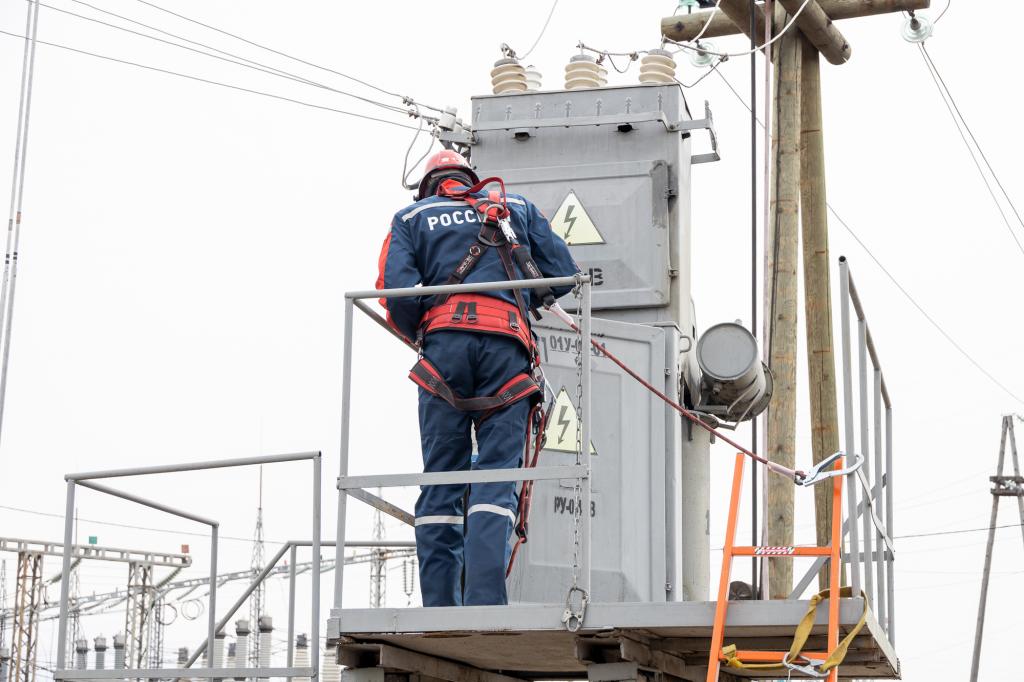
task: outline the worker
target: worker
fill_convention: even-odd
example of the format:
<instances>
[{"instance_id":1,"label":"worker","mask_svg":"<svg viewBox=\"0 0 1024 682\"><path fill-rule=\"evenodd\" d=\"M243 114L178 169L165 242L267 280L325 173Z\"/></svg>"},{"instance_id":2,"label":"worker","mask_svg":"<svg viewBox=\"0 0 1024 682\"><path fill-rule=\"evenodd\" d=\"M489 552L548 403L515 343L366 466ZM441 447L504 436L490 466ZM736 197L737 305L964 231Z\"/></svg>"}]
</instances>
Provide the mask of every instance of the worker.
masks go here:
<instances>
[{"instance_id":1,"label":"worker","mask_svg":"<svg viewBox=\"0 0 1024 682\"><path fill-rule=\"evenodd\" d=\"M544 397L535 373L537 354L528 313L541 303L533 291L502 290L477 294L382 299L390 325L418 348L421 357L410 376L419 386L419 422L424 471L435 472L515 468L521 465L532 405ZM467 160L455 151L443 150L428 159L415 202L395 215L380 255L378 289L531 278L521 271L524 261L547 277L571 276L579 271L566 245L535 205L519 195L485 191ZM490 605L507 603L505 577L516 518L517 496L515 482L482 483L467 485L423 486L415 508L415 529L423 606ZM541 293L550 300L571 291L569 286ZM498 225L506 219L516 240L507 239ZM475 429L478 457L472 461L471 429Z\"/></svg>"}]
</instances>

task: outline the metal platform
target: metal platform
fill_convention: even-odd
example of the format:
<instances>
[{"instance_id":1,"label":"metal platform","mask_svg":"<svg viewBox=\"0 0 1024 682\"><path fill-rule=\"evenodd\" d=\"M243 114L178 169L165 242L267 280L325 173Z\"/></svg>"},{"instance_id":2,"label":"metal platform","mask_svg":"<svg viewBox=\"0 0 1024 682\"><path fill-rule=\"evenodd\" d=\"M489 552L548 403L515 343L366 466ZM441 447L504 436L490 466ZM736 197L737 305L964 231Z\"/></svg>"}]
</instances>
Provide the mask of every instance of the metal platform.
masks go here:
<instances>
[{"instance_id":1,"label":"metal platform","mask_svg":"<svg viewBox=\"0 0 1024 682\"><path fill-rule=\"evenodd\" d=\"M345 609L343 624L334 612L328 623L328 638L339 643L340 663L366 673L353 672L352 680L373 680L377 676L370 671L415 673L449 681L507 682L511 679L637 680L643 671L686 680L704 680L715 609L715 602L673 602L669 603L598 603L589 605L584 628L574 635L561 626L562 607L551 605L517 605L501 607L416 608L406 609ZM808 601L738 601L730 604L725 641L746 649L788 650L796 625L807 609ZM899 664L896 654L872 613L865 627L853 642L839 674L844 679L899 679ZM843 599L840 607L841 637L856 624L863 610L863 599ZM808 650L825 648L827 610L819 608L816 626L807 644ZM721 677L765 678L765 671L749 672L729 669Z\"/></svg>"}]
</instances>

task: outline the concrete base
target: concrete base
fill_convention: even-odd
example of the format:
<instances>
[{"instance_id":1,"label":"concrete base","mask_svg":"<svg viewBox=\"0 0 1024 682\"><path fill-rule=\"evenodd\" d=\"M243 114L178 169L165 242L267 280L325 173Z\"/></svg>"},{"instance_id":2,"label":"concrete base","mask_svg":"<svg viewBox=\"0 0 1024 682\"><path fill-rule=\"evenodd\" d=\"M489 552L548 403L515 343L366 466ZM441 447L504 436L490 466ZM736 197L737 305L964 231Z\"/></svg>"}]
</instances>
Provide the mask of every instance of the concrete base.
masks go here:
<instances>
[{"instance_id":1,"label":"concrete base","mask_svg":"<svg viewBox=\"0 0 1024 682\"><path fill-rule=\"evenodd\" d=\"M328 624L328 639L338 644L342 663L352 668L389 667L386 661L417 661L410 672L423 673L423 661L439 661L456 668L430 671L429 676L456 682L507 682L511 679L609 679L617 675L636 674L622 679L703 680L706 673L715 603L711 602L676 602L668 603L609 603L589 605L583 630L569 634L561 624L562 607L553 605L517 605L498 607L391 609L347 609L333 612ZM796 625L806 610L808 601L739 601L730 603L725 642L743 649L788 651ZM866 626L850 646L839 676L845 679L899 679L899 663L895 653L873 615L869 615ZM841 637L857 623L863 608L862 599L842 599L840 613ZM827 608L819 608L817 622L807 645L808 650L826 649ZM747 674L741 670L728 670L731 676L765 678L765 672Z\"/></svg>"}]
</instances>

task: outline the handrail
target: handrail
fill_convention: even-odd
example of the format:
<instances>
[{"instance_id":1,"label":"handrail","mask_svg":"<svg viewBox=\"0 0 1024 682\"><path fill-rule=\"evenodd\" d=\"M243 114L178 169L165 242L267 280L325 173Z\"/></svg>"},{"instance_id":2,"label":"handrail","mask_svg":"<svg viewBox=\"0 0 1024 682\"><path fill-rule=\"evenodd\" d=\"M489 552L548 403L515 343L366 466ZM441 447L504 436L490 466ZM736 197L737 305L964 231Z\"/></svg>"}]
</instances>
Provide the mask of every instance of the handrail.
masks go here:
<instances>
[{"instance_id":1,"label":"handrail","mask_svg":"<svg viewBox=\"0 0 1024 682\"><path fill-rule=\"evenodd\" d=\"M371 485L385 487L461 482L482 477L494 481L535 480L550 478L574 478L579 481L583 509L590 509L591 485L591 463L586 456L578 466L479 471L352 476L348 476L354 308L358 308L380 326L398 336L362 299L396 298L548 287L575 287L581 295L579 333L581 337L581 348L589 348L591 337L591 277L580 273L569 277L529 279L345 292L340 455L338 485L337 537L334 609L343 610L344 563L339 559L345 543L348 491ZM581 443L590 442L590 381L591 353L581 351ZM580 514L580 567L579 586L590 593L590 570L591 520L589 514ZM410 341L399 338L409 347Z\"/></svg>"}]
</instances>

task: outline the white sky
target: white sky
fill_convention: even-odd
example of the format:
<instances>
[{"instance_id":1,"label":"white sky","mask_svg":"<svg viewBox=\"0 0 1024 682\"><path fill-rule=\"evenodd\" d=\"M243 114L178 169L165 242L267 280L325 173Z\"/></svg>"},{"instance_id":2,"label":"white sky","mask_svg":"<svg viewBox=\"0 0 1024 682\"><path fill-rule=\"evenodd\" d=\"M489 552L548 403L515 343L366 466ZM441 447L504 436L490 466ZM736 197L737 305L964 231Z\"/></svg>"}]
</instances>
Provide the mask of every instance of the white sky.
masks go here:
<instances>
[{"instance_id":1,"label":"white sky","mask_svg":"<svg viewBox=\"0 0 1024 682\"><path fill-rule=\"evenodd\" d=\"M39 46L15 321L0 481L0 535L59 539L61 521L13 509L62 514L64 472L311 449L325 452L324 537L334 533L343 291L372 287L378 250L392 212L409 201L397 182L410 131ZM1023 261L978 177L915 47L900 39L901 17L885 16L840 24L854 51L849 65L822 68L829 201L890 271L957 341L1016 394L1024 395L1024 367L1018 360L1024 326L1016 309ZM897 536L986 526L1001 414L1024 410L965 361L909 304L840 225L831 223L832 257L849 256L895 401ZM456 104L467 121L469 96L489 90L488 72L502 40L525 50L550 8L546 2L465 4L462 14L435 4L164 0L179 12L436 105ZM749 117L720 79L711 75L687 93L692 109L711 100L724 161L693 170L694 292L700 326L749 316ZM913 682L968 674L985 534L967 534L898 540L897 635L905 680ZM982 14L955 1L927 45L1007 190L1022 204L1020 94L989 64L1013 64L1024 7L1006 1ZM352 473L413 470L419 466L414 387L404 378L411 356L364 320L357 333ZM341 109L377 114L379 110L351 99L92 25L43 8L39 38ZM564 0L532 58L553 88L577 40L622 51L656 46L659 19L673 4ZM123 486L221 519L225 535L247 538L255 521L256 470L122 482ZM1017 596L1024 555L1013 528L998 531L981 677L998 675L994 654L1024 635ZM265 534L271 542L309 533L308 469L283 464L265 472ZM371 97L383 95L219 36L130 0L96 0L95 5ZM173 551L188 541L200 576L209 557L202 538L80 522L80 537L97 534L102 544ZM0 35L0 159L12 159L22 43ZM84 519L192 531L188 524L83 490L78 507ZM82 570L83 591L106 591L124 583L125 568L93 563ZM246 541L226 540L220 560L225 571L247 567L251 548ZM167 655L200 639L199 622L168 628ZM25 4L0 4L0 29L23 32ZM746 97L748 61L734 58L721 71ZM712 546L721 546L725 494L713 496ZM716 445L713 486L724 489L731 452ZM270 587L271 607L283 639L285 582ZM123 628L111 615L85 621L87 637ZM370 514L352 504L351 537L368 537ZM799 463L808 463L806 393L801 391ZM366 572L351 571L350 604L366 603ZM397 563L389 587L389 605L406 605ZM806 515L798 519L798 541L809 541L814 526ZM44 628L41 659L53 660L52 629ZM690 82L701 73L681 58L680 79ZM744 50L744 38L716 40L730 51ZM55 6L94 15L70 0L50 0ZM612 73L612 83L636 82L636 68L625 76ZM999 523L1015 521L1008 499ZM10 592L15 556L7 555ZM395 523L389 537L408 537Z\"/></svg>"}]
</instances>

